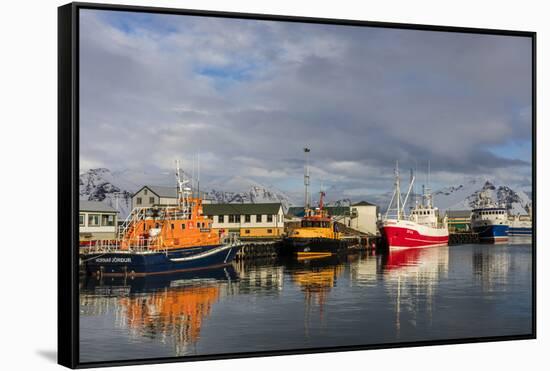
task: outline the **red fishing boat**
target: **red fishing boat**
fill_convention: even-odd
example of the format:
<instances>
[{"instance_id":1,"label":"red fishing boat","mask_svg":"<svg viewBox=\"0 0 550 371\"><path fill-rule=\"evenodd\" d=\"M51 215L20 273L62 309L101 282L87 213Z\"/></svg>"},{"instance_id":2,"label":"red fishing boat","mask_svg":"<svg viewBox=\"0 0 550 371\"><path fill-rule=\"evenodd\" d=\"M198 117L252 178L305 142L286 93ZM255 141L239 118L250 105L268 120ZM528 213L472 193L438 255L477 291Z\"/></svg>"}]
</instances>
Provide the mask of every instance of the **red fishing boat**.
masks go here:
<instances>
[{"instance_id":1,"label":"red fishing boat","mask_svg":"<svg viewBox=\"0 0 550 371\"><path fill-rule=\"evenodd\" d=\"M424 248L434 246L445 246L448 244L449 234L446 221L439 218L438 209L433 207L432 196L428 188L424 191L421 204L417 204L411 210L409 216L406 216L405 209L415 178L411 175L411 181L405 198L402 202L401 195L399 173L397 165L396 166L395 175L396 173L395 189L386 214L379 226L380 231L388 246L392 249Z\"/></svg>"}]
</instances>

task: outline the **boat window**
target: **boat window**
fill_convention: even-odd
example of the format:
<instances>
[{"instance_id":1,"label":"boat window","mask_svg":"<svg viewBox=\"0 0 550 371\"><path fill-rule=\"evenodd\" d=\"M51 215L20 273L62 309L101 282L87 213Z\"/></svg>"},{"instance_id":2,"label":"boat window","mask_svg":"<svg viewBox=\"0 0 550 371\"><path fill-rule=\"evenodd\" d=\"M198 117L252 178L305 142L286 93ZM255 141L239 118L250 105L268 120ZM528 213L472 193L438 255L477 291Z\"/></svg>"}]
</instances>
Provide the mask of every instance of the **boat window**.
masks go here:
<instances>
[{"instance_id":1,"label":"boat window","mask_svg":"<svg viewBox=\"0 0 550 371\"><path fill-rule=\"evenodd\" d=\"M80 226L84 226L85 222L85 215L83 214L79 214L79 224Z\"/></svg>"},{"instance_id":2,"label":"boat window","mask_svg":"<svg viewBox=\"0 0 550 371\"><path fill-rule=\"evenodd\" d=\"M171 228L173 231L175 227L174 223L171 223Z\"/></svg>"},{"instance_id":3,"label":"boat window","mask_svg":"<svg viewBox=\"0 0 550 371\"><path fill-rule=\"evenodd\" d=\"M272 222L273 220L273 215L269 214L267 216L267 222Z\"/></svg>"},{"instance_id":4,"label":"boat window","mask_svg":"<svg viewBox=\"0 0 550 371\"><path fill-rule=\"evenodd\" d=\"M203 223L205 222L201 223L201 227L204 228L205 228L205 223Z\"/></svg>"},{"instance_id":5,"label":"boat window","mask_svg":"<svg viewBox=\"0 0 550 371\"><path fill-rule=\"evenodd\" d=\"M245 229L245 234L250 234L250 230L248 228L246 231Z\"/></svg>"},{"instance_id":6,"label":"boat window","mask_svg":"<svg viewBox=\"0 0 550 371\"><path fill-rule=\"evenodd\" d=\"M267 233L270 234L272 234L273 230L272 232L272 229L267 229Z\"/></svg>"},{"instance_id":7,"label":"boat window","mask_svg":"<svg viewBox=\"0 0 550 371\"><path fill-rule=\"evenodd\" d=\"M181 229L184 230L185 228L185 223L182 223L181 225Z\"/></svg>"},{"instance_id":8,"label":"boat window","mask_svg":"<svg viewBox=\"0 0 550 371\"><path fill-rule=\"evenodd\" d=\"M144 222L143 227L143 231L146 231L146 225Z\"/></svg>"},{"instance_id":9,"label":"boat window","mask_svg":"<svg viewBox=\"0 0 550 371\"><path fill-rule=\"evenodd\" d=\"M200 224L201 223L197 222L197 228L200 228Z\"/></svg>"},{"instance_id":10,"label":"boat window","mask_svg":"<svg viewBox=\"0 0 550 371\"><path fill-rule=\"evenodd\" d=\"M262 222L263 218L263 215L262 214L258 214L256 217L256 221L258 222Z\"/></svg>"},{"instance_id":11,"label":"boat window","mask_svg":"<svg viewBox=\"0 0 550 371\"><path fill-rule=\"evenodd\" d=\"M224 215L218 215L218 223L224 223Z\"/></svg>"},{"instance_id":12,"label":"boat window","mask_svg":"<svg viewBox=\"0 0 550 371\"><path fill-rule=\"evenodd\" d=\"M241 215L235 215L234 218L235 216L235 221L236 223L240 223L241 221Z\"/></svg>"},{"instance_id":13,"label":"boat window","mask_svg":"<svg viewBox=\"0 0 550 371\"><path fill-rule=\"evenodd\" d=\"M250 218L251 220L250 215L245 215L245 219L244 222L246 223L250 223Z\"/></svg>"}]
</instances>

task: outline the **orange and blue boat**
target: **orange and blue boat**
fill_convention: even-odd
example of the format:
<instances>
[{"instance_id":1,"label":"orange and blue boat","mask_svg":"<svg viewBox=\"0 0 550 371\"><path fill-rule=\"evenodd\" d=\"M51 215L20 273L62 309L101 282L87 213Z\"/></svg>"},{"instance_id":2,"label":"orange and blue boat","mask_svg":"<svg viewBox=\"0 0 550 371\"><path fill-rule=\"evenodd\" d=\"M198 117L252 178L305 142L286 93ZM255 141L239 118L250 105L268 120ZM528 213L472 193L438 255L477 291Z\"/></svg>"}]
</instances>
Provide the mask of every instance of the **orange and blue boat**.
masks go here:
<instances>
[{"instance_id":1,"label":"orange and blue boat","mask_svg":"<svg viewBox=\"0 0 550 371\"><path fill-rule=\"evenodd\" d=\"M178 205L167 206L135 207L119 229L119 235L117 240L106 245L95 244L86 252L80 255L81 261L87 273L94 275L117 276L140 276L154 274L163 274L221 267L231 263L242 246L238 240L223 241L219 234L212 229L212 220L203 214L202 198L193 196L188 180L184 180L178 166L176 171L178 200Z\"/></svg>"}]
</instances>

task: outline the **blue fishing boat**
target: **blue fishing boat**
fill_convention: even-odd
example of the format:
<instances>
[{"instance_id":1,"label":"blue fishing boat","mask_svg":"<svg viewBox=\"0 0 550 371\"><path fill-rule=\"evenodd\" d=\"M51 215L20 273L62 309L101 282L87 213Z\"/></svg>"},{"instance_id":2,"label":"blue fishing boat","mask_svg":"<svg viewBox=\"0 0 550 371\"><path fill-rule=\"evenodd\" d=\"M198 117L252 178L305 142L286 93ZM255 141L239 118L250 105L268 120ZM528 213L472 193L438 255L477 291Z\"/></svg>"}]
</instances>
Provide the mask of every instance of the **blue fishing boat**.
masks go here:
<instances>
[{"instance_id":1,"label":"blue fishing boat","mask_svg":"<svg viewBox=\"0 0 550 371\"><path fill-rule=\"evenodd\" d=\"M505 208L501 207L483 207L472 210L472 216L471 223L473 231L478 234L481 242L493 243L498 242L504 242L508 240L508 233L509 229L507 212Z\"/></svg>"}]
</instances>

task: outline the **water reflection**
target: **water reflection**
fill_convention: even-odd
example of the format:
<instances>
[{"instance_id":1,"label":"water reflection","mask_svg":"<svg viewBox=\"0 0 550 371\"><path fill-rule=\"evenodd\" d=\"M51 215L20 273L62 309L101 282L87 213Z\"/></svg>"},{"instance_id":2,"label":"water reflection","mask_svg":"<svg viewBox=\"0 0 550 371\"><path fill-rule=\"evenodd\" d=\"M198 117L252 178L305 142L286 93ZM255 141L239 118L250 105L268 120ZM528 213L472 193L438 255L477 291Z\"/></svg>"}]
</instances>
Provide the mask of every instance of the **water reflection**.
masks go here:
<instances>
[{"instance_id":1,"label":"water reflection","mask_svg":"<svg viewBox=\"0 0 550 371\"><path fill-rule=\"evenodd\" d=\"M318 309L319 313L319 318L323 320L323 310L330 291L336 284L337 278L342 275L344 271L343 258L339 257L326 257L322 258L307 260L286 260L284 263L291 278L292 282L296 284L304 294L304 308L306 315L306 326L315 305Z\"/></svg>"},{"instance_id":2,"label":"water reflection","mask_svg":"<svg viewBox=\"0 0 550 371\"><path fill-rule=\"evenodd\" d=\"M178 274L131 278L110 278L104 279L89 278L81 287L80 303L82 316L104 314L114 307L116 327L127 329L130 338L139 340L140 338L161 339L163 343L172 342L175 355L180 356L188 353L188 348L196 344L200 337L202 325L211 312L213 307L227 291L222 289L238 278L233 266L229 267Z\"/></svg>"},{"instance_id":3,"label":"water reflection","mask_svg":"<svg viewBox=\"0 0 550 371\"><path fill-rule=\"evenodd\" d=\"M130 279L118 278L99 279L89 278L80 282L81 332L81 348L85 360L117 359L118 349L122 349L129 358L269 350L344 345L511 334L530 330L531 245L462 245L464 246L405 250L382 254L362 253L340 258L335 257L309 260L284 260L244 261L226 268L183 274Z\"/></svg>"},{"instance_id":4,"label":"water reflection","mask_svg":"<svg viewBox=\"0 0 550 371\"><path fill-rule=\"evenodd\" d=\"M408 249L392 251L381 259L383 266L382 271L388 296L393 299L395 316L395 326L398 338L400 334L401 326L403 316L405 313L413 324L417 323L419 311L426 315L428 323L432 323L433 299L437 292L439 281L447 275L449 263L449 246L418 249Z\"/></svg>"}]
</instances>

